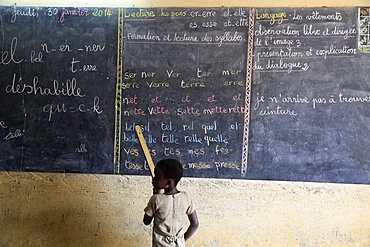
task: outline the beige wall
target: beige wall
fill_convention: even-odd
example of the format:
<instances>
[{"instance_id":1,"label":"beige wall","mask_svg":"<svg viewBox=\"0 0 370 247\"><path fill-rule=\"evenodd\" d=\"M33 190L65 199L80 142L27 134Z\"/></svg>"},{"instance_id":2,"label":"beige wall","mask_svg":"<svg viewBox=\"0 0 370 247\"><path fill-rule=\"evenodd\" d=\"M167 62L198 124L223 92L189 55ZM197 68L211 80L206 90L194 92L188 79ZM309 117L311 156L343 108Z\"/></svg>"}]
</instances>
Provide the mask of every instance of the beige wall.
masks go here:
<instances>
[{"instance_id":1,"label":"beige wall","mask_svg":"<svg viewBox=\"0 0 370 247\"><path fill-rule=\"evenodd\" d=\"M370 186L309 183L203 179L194 179L184 178L179 188L192 194L196 202L198 215L202 226L193 238L189 240L188 246L227 246L231 247L244 246L298 246L302 247L317 246L357 246L366 247L370 246ZM114 247L123 246L150 246L151 229L142 224L143 208L146 204L151 192L149 177L133 176L61 174L37 173L13 173L1 172L0 177L0 247L49 246L53 247L64 246Z\"/></svg>"},{"instance_id":2,"label":"beige wall","mask_svg":"<svg viewBox=\"0 0 370 247\"><path fill-rule=\"evenodd\" d=\"M231 246L298 246L302 247L317 246L351 246L370 247L370 185L355 185L287 182L203 179L184 178L178 187L191 193L196 201L201 227L195 236L188 242L188 246ZM0 247L51 246L95 246L99 247L132 246L149 246L152 230L142 224L143 209L151 193L150 177L137 176L65 174L0 172ZM221 6L293 7L326 6L370 6L370 0L342 1L238 1L171 1L167 0L159 1L117 1L89 1L91 6L151 7L178 6L188 7ZM1 0L0 5L86 6L88 1L54 1L50 0L38 1L15 1Z\"/></svg>"}]
</instances>

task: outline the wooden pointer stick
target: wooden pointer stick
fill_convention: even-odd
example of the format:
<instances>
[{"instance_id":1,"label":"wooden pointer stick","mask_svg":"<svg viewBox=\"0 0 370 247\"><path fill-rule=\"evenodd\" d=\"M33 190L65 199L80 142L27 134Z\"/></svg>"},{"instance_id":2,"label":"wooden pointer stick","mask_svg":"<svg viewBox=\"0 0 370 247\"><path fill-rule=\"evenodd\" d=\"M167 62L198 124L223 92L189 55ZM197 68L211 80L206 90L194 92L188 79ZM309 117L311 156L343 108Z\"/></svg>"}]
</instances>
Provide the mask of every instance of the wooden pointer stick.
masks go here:
<instances>
[{"instance_id":1,"label":"wooden pointer stick","mask_svg":"<svg viewBox=\"0 0 370 247\"><path fill-rule=\"evenodd\" d=\"M135 128L136 133L138 137L142 150L145 156L146 162L148 163L150 171L152 177L154 177L154 164L149 151L145 140L140 126L136 125Z\"/></svg>"}]
</instances>

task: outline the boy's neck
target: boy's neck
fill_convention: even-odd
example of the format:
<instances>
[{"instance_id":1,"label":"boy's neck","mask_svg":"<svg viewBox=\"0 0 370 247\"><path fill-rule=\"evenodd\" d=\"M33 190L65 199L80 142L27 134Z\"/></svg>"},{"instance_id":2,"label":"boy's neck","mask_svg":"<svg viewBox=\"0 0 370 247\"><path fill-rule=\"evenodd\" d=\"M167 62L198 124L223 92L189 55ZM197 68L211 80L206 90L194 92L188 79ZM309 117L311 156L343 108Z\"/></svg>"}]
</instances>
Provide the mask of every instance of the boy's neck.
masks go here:
<instances>
[{"instance_id":1,"label":"boy's neck","mask_svg":"<svg viewBox=\"0 0 370 247\"><path fill-rule=\"evenodd\" d=\"M179 192L176 187L172 187L174 188L166 188L164 194L167 195L171 195L179 193Z\"/></svg>"}]
</instances>

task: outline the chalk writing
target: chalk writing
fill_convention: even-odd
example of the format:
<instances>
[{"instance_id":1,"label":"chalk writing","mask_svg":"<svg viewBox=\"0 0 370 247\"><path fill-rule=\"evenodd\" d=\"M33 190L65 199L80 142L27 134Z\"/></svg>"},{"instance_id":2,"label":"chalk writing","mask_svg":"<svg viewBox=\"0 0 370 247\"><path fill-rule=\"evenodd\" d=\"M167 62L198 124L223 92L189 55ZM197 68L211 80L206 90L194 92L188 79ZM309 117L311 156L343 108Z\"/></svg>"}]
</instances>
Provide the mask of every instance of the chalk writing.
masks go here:
<instances>
[{"instance_id":1,"label":"chalk writing","mask_svg":"<svg viewBox=\"0 0 370 247\"><path fill-rule=\"evenodd\" d=\"M7 140L9 140L20 137L24 135L23 133L24 131L20 129L16 129L14 132L10 132L2 139Z\"/></svg>"},{"instance_id":2,"label":"chalk writing","mask_svg":"<svg viewBox=\"0 0 370 247\"><path fill-rule=\"evenodd\" d=\"M63 8L59 19L60 23L62 23L64 22L66 17L69 16L70 16L86 17L90 15L89 10L88 10L85 8L77 8L71 9L67 8Z\"/></svg>"},{"instance_id":3,"label":"chalk writing","mask_svg":"<svg viewBox=\"0 0 370 247\"><path fill-rule=\"evenodd\" d=\"M308 71L311 67L312 58L318 57L323 59L336 58L350 58L356 55L357 49L354 42L357 32L356 28L352 23L350 27L344 23L327 26L326 21L340 22L343 18L342 14L334 9L333 14L329 13L322 14L318 11L313 11L311 14L303 16L298 10L293 10L293 13L289 12L279 13L280 19L276 24L274 13L265 12L261 14L257 12L257 24L255 32L255 44L256 50L253 65L253 70L257 72L283 72L287 73ZM296 22L304 19L310 22L297 24ZM325 40L325 46L318 43L320 39ZM269 25L264 25L264 20L269 20Z\"/></svg>"},{"instance_id":4,"label":"chalk writing","mask_svg":"<svg viewBox=\"0 0 370 247\"><path fill-rule=\"evenodd\" d=\"M82 103L77 106L68 106L68 105L64 103L60 104L48 104L43 107L43 112L47 113L48 115L48 119L49 123L52 119L53 114L61 113L69 113L67 112L74 113L86 113L90 112L95 113L99 115L103 113L103 111L100 106L99 97L95 97L93 101L93 103L91 107L87 106L83 103Z\"/></svg>"},{"instance_id":5,"label":"chalk writing","mask_svg":"<svg viewBox=\"0 0 370 247\"><path fill-rule=\"evenodd\" d=\"M0 121L0 127L4 129L8 128L7 123L6 125L5 121Z\"/></svg>"},{"instance_id":6,"label":"chalk writing","mask_svg":"<svg viewBox=\"0 0 370 247\"><path fill-rule=\"evenodd\" d=\"M267 12L259 13L258 8L256 11L256 20L265 20L269 21L270 24L273 25L275 24L275 20L278 24L282 24L284 20L287 16L287 13L285 12L269 13Z\"/></svg>"},{"instance_id":7,"label":"chalk writing","mask_svg":"<svg viewBox=\"0 0 370 247\"><path fill-rule=\"evenodd\" d=\"M240 173L240 164L234 161L241 158L241 150L235 147L235 136L241 137L244 115L247 111L244 103L245 71L242 65L245 58L243 55L246 43L246 28L248 24L249 11L245 8L175 9L126 10L125 34L125 51L131 51L124 54L127 70L123 73L125 91L123 113L127 118L125 126L132 126L132 122L143 124L150 123L150 130L143 131L150 149L155 151L155 159L174 157L180 159L187 173L197 175L198 171L210 172L219 177L229 173ZM146 172L141 166L136 166L141 157L130 151L125 153L129 162L124 166L128 173ZM137 143L137 139L132 133L132 127L126 127L122 136L124 149L128 151ZM153 51L144 52L146 45L158 46L159 54ZM133 26L139 21L148 27L139 31ZM146 56L148 63L135 59ZM176 52L185 49L184 54ZM211 156L214 162L208 162ZM180 25L185 28L176 28Z\"/></svg>"},{"instance_id":8,"label":"chalk writing","mask_svg":"<svg viewBox=\"0 0 370 247\"><path fill-rule=\"evenodd\" d=\"M113 150L111 146L114 132L111 121L114 117L114 108L111 104L115 97L116 69L117 59L113 58L116 54L117 44L118 16L119 12L117 8L61 7L36 7L0 6L1 23L0 32L2 36L0 43L0 72L2 80L0 95L1 100L0 125L1 134L0 153L7 154L0 158L0 167L11 170L18 170L26 169L40 171L102 172L100 165L105 164L104 173L111 173L113 168L109 164L113 158ZM15 161L9 162L9 156L15 156Z\"/></svg>"},{"instance_id":9,"label":"chalk writing","mask_svg":"<svg viewBox=\"0 0 370 247\"><path fill-rule=\"evenodd\" d=\"M19 59L19 57L16 53L16 52L18 41L19 40L15 37L11 40L10 51L6 51L2 50L1 52L0 65L7 65L11 63L19 64L23 62L24 59Z\"/></svg>"},{"instance_id":10,"label":"chalk writing","mask_svg":"<svg viewBox=\"0 0 370 247\"><path fill-rule=\"evenodd\" d=\"M86 143L81 143L80 146L75 149L75 152L78 153L87 153L88 151Z\"/></svg>"},{"instance_id":11,"label":"chalk writing","mask_svg":"<svg viewBox=\"0 0 370 247\"><path fill-rule=\"evenodd\" d=\"M35 95L40 94L38 95L60 96L79 97L81 98L86 96L83 94L81 88L77 87L77 82L76 78L68 79L63 84L56 80L53 80L52 87L50 88L39 86L39 78L36 76L33 78L32 83L28 84L24 83L22 77L19 77L14 73L12 83L6 86L5 91L9 94L30 94Z\"/></svg>"},{"instance_id":12,"label":"chalk writing","mask_svg":"<svg viewBox=\"0 0 370 247\"><path fill-rule=\"evenodd\" d=\"M28 17L37 18L39 15L38 10L35 8L27 7L29 8L20 8L14 7L14 9L11 17L11 21L12 23L16 22L18 16L19 17Z\"/></svg>"},{"instance_id":13,"label":"chalk writing","mask_svg":"<svg viewBox=\"0 0 370 247\"><path fill-rule=\"evenodd\" d=\"M253 106L253 110L257 112L259 115L263 116L284 115L295 116L299 115L299 108L296 107L297 105L308 106L312 107L312 109L316 109L325 105L354 104L363 104L370 103L370 95L347 95L343 93L339 93L337 94L333 94L326 96L322 96L310 97L302 95L284 95L280 94L277 96L272 95L266 96L257 94L258 96Z\"/></svg>"}]
</instances>

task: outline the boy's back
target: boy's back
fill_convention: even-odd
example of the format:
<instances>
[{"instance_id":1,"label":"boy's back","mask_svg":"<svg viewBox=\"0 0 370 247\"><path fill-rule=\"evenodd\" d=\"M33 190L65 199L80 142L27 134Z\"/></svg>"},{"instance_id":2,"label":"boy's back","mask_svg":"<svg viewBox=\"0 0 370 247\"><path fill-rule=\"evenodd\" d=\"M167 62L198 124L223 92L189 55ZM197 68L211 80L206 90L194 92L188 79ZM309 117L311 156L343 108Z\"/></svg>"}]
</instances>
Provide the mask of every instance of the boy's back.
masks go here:
<instances>
[{"instance_id":1,"label":"boy's back","mask_svg":"<svg viewBox=\"0 0 370 247\"><path fill-rule=\"evenodd\" d=\"M159 194L153 195L144 211L147 215L154 217L153 234L153 246L173 246L175 242L179 245L176 246L185 246L185 241L184 236L185 230L183 229L185 221L189 215L193 213L195 209L191 197L185 192L181 192L171 195Z\"/></svg>"}]
</instances>

